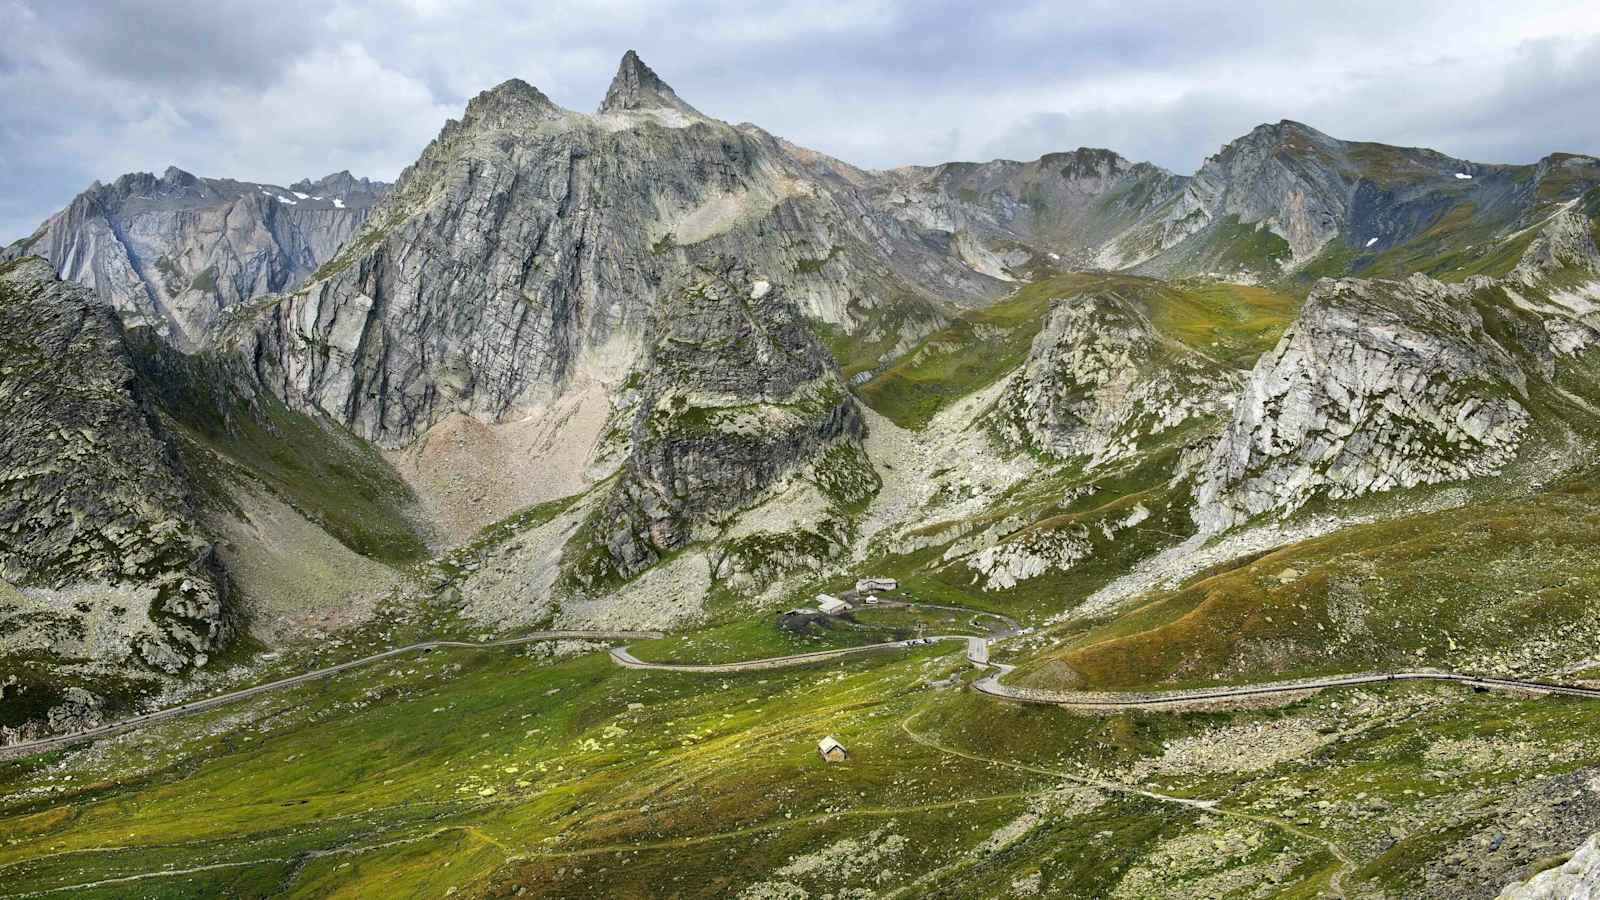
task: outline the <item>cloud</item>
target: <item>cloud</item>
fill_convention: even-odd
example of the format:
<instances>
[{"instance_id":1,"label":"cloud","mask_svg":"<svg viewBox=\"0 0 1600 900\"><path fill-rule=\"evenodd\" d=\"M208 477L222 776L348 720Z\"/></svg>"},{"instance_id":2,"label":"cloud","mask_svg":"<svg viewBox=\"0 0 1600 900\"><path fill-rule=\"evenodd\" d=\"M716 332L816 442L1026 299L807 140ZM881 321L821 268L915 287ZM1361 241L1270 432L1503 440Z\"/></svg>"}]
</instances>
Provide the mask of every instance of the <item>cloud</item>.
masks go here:
<instances>
[{"instance_id":1,"label":"cloud","mask_svg":"<svg viewBox=\"0 0 1600 900\"><path fill-rule=\"evenodd\" d=\"M1590 0L1429 0L1306 4L1256 0L1081 0L1070 5L1054 0L770 0L760 4L686 0L375 0L237 0L223 10L212 0L0 0L0 231L0 236L23 234L93 180L174 164L201 174L280 182L341 169L392 179L470 96L511 76L525 78L571 109L594 109L623 50L635 47L691 104L729 121L752 121L782 136L861 165L876 167L1000 156L1025 158L1082 145L1103 146L1183 172L1259 122L1293 117L1341 137L1426 146L1484 161L1529 162L1554 149L1600 152L1600 119L1588 114L1600 89L1600 12Z\"/></svg>"}]
</instances>

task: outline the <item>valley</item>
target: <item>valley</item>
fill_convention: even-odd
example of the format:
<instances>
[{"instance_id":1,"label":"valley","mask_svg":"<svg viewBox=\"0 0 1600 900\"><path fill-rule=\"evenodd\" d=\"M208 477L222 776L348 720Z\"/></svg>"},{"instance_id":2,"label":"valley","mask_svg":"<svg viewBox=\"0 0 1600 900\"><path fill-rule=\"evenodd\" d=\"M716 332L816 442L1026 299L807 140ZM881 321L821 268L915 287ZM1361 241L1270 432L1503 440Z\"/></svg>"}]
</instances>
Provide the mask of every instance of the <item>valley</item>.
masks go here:
<instances>
[{"instance_id":1,"label":"valley","mask_svg":"<svg viewBox=\"0 0 1600 900\"><path fill-rule=\"evenodd\" d=\"M699 111L629 50L594 114L572 111L515 78L476 95L391 186L343 174L284 187L168 172L97 184L0 258L0 645L0 896L149 897L1210 897L1481 898L1589 858L1580 849L1600 828L1600 467L1600 160L1567 152L1512 166L1332 137L1289 119L1251 129L1184 176L1093 148L1010 161L866 170Z\"/></svg>"}]
</instances>

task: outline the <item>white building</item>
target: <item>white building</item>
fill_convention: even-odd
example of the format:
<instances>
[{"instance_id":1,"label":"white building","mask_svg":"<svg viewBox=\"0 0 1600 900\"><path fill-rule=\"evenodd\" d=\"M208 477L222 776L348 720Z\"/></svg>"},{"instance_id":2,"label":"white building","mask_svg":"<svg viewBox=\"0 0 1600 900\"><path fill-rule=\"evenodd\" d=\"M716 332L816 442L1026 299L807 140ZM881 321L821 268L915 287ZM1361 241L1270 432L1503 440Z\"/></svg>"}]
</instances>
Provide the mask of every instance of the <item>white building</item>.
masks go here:
<instances>
[{"instance_id":1,"label":"white building","mask_svg":"<svg viewBox=\"0 0 1600 900\"><path fill-rule=\"evenodd\" d=\"M850 609L849 604L838 598L827 594L819 594L817 598L818 608L821 612L831 615L836 615Z\"/></svg>"},{"instance_id":2,"label":"white building","mask_svg":"<svg viewBox=\"0 0 1600 900\"><path fill-rule=\"evenodd\" d=\"M870 577L859 580L856 584L856 592L864 594L878 592L891 592L897 590L898 584L896 579L884 577Z\"/></svg>"},{"instance_id":3,"label":"white building","mask_svg":"<svg viewBox=\"0 0 1600 900\"><path fill-rule=\"evenodd\" d=\"M848 760L848 751L833 736L827 736L820 741L818 745L819 754L825 762L842 762Z\"/></svg>"}]
</instances>

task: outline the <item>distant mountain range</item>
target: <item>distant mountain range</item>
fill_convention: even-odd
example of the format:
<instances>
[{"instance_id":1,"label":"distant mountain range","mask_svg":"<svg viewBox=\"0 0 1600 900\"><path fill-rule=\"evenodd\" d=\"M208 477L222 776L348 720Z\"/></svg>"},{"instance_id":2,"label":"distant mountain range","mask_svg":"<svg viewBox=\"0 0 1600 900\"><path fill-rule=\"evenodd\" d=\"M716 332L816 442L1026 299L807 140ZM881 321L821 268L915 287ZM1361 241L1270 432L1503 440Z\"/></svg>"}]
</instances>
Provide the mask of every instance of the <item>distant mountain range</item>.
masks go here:
<instances>
[{"instance_id":1,"label":"distant mountain range","mask_svg":"<svg viewBox=\"0 0 1600 900\"><path fill-rule=\"evenodd\" d=\"M63 278L89 286L131 326L148 325L180 347L195 347L204 340L221 311L253 296L296 288L351 237L389 186L342 172L286 187L201 177L170 167L160 177L147 173L126 174L107 186L96 182L28 237L0 251L0 260L35 254L50 261Z\"/></svg>"}]
</instances>

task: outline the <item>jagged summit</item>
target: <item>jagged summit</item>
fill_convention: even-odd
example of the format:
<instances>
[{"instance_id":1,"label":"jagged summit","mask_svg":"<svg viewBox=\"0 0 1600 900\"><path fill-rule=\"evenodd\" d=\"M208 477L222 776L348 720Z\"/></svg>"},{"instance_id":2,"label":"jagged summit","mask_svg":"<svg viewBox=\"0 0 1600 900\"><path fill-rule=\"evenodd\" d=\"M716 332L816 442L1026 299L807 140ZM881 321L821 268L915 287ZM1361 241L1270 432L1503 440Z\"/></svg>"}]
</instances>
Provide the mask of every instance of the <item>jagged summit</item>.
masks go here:
<instances>
[{"instance_id":1,"label":"jagged summit","mask_svg":"<svg viewBox=\"0 0 1600 900\"><path fill-rule=\"evenodd\" d=\"M605 97L598 110L600 114L628 110L669 109L689 115L700 116L700 112L679 98L670 86L660 79L656 72L643 62L635 51L630 49L624 55Z\"/></svg>"},{"instance_id":2,"label":"jagged summit","mask_svg":"<svg viewBox=\"0 0 1600 900\"><path fill-rule=\"evenodd\" d=\"M469 102L463 119L464 123L485 124L495 128L521 121L543 119L559 112L559 108L548 96L532 85L518 78L512 78L476 96Z\"/></svg>"}]
</instances>

